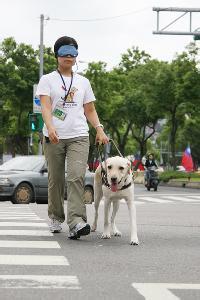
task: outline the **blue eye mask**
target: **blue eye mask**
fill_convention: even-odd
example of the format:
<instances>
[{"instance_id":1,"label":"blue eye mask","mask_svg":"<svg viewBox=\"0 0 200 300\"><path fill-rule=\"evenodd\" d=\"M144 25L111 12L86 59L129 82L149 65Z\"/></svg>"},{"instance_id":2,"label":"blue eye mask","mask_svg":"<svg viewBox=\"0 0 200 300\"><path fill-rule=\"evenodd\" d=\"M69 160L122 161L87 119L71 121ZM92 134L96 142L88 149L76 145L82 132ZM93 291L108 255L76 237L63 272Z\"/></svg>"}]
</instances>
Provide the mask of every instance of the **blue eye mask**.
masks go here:
<instances>
[{"instance_id":1,"label":"blue eye mask","mask_svg":"<svg viewBox=\"0 0 200 300\"><path fill-rule=\"evenodd\" d=\"M62 46L58 49L57 56L62 57L67 56L76 57L78 56L78 52L76 48L72 45L64 45Z\"/></svg>"}]
</instances>

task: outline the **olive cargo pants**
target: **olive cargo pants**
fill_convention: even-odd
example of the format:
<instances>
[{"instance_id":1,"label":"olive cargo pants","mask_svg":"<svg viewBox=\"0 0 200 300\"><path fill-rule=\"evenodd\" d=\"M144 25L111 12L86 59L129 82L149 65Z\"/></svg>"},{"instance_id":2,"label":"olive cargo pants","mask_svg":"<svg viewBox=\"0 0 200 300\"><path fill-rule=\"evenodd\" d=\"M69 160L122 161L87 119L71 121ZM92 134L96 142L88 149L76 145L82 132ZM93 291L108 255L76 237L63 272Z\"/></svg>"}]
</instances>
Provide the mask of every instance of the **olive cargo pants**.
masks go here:
<instances>
[{"instance_id":1,"label":"olive cargo pants","mask_svg":"<svg viewBox=\"0 0 200 300\"><path fill-rule=\"evenodd\" d=\"M48 168L48 214L49 218L64 222L65 219L64 204L65 176L65 162L67 162L67 223L71 229L78 223L83 220L87 223L86 208L83 198L84 194L84 182L89 150L89 138L87 137L81 137L66 139L61 139L58 144L52 144L46 141L45 136L43 143L44 152Z\"/></svg>"}]
</instances>

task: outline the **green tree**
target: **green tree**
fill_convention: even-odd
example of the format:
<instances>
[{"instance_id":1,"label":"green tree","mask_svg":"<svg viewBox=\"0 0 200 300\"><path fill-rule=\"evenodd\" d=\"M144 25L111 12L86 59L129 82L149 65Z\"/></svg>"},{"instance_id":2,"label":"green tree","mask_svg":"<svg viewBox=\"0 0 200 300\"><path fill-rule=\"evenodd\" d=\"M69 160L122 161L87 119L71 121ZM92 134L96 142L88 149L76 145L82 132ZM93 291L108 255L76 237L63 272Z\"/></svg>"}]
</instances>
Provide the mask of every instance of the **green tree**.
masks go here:
<instances>
[{"instance_id":1,"label":"green tree","mask_svg":"<svg viewBox=\"0 0 200 300\"><path fill-rule=\"evenodd\" d=\"M14 155L18 153L24 154L27 153L27 139L29 134L28 121L28 114L33 110L33 84L37 83L39 79L39 64L38 51L36 51L29 45L22 43L18 45L13 38L7 38L2 43L0 47L1 52L0 57L1 64L0 67L0 77L1 81L0 86L0 100L2 125L0 134L3 136L8 149L6 149ZM54 69L56 65L56 61L50 48L44 48L44 68L47 72Z\"/></svg>"},{"instance_id":2,"label":"green tree","mask_svg":"<svg viewBox=\"0 0 200 300\"><path fill-rule=\"evenodd\" d=\"M170 142L172 158L172 165L175 170L176 166L176 159L175 155L176 151L176 141L178 129L183 125L184 127L185 115L193 113L195 109L200 103L200 75L197 67L197 63L195 59L195 50L194 48L188 52L184 52L176 57L171 63L165 64L162 65L162 68L158 74L157 79L157 83L156 88L159 96L158 99L157 108L165 114L168 121L167 124L169 126L170 130L169 138Z\"/></svg>"}]
</instances>

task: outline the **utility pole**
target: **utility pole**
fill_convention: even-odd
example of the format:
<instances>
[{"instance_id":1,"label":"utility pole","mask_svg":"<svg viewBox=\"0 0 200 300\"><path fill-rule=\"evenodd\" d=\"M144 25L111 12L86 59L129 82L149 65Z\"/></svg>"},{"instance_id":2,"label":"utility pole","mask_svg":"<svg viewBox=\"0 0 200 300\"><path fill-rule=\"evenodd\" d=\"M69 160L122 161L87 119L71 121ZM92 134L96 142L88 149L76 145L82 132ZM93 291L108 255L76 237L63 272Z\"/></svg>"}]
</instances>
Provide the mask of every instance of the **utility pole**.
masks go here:
<instances>
[{"instance_id":1,"label":"utility pole","mask_svg":"<svg viewBox=\"0 0 200 300\"><path fill-rule=\"evenodd\" d=\"M42 77L43 73L43 53L44 55L43 50L43 37L44 33L43 35L44 31L44 16L42 13L40 16L40 63L39 76L39 80Z\"/></svg>"},{"instance_id":2,"label":"utility pole","mask_svg":"<svg viewBox=\"0 0 200 300\"><path fill-rule=\"evenodd\" d=\"M49 17L45 18L43 14L41 14L40 17L40 50L40 62L39 75L39 79L43 76L44 62L44 45L43 41L44 37L44 20L49 20ZM42 155L42 131L40 131L39 134L39 138L38 155ZM32 133L31 134L32 136Z\"/></svg>"}]
</instances>

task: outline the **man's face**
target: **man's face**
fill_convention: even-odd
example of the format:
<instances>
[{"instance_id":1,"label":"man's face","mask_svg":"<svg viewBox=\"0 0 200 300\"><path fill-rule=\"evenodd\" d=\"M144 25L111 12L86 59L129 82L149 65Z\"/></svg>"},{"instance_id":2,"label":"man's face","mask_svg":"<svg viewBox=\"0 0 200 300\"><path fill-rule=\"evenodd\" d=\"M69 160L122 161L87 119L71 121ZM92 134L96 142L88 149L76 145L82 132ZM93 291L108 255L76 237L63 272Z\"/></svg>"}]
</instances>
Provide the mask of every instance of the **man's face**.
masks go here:
<instances>
[{"instance_id":1,"label":"man's face","mask_svg":"<svg viewBox=\"0 0 200 300\"><path fill-rule=\"evenodd\" d=\"M60 47L57 52L58 64L60 66L64 68L70 68L74 65L76 61L76 57L78 56L78 52L74 45L64 45Z\"/></svg>"},{"instance_id":2,"label":"man's face","mask_svg":"<svg viewBox=\"0 0 200 300\"><path fill-rule=\"evenodd\" d=\"M66 55L68 56L57 57L58 61L58 65L64 68L70 68L75 64L76 60L76 58L74 57L69 56L71 55Z\"/></svg>"},{"instance_id":3,"label":"man's face","mask_svg":"<svg viewBox=\"0 0 200 300\"><path fill-rule=\"evenodd\" d=\"M149 155L149 160L152 160L153 159L153 155Z\"/></svg>"}]
</instances>

